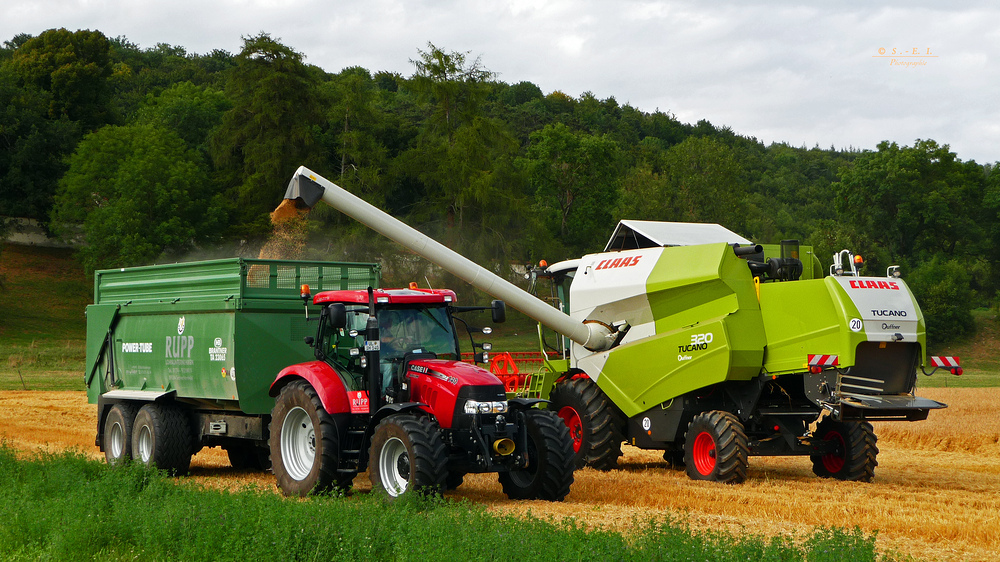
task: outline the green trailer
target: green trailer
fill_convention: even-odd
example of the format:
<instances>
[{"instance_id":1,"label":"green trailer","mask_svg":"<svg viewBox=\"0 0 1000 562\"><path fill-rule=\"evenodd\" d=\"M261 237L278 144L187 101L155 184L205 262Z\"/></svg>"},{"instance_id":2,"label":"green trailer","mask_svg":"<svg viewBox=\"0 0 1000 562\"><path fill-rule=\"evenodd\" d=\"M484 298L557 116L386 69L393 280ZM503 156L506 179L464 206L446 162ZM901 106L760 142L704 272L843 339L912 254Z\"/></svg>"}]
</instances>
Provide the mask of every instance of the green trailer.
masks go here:
<instances>
[{"instance_id":1,"label":"green trailer","mask_svg":"<svg viewBox=\"0 0 1000 562\"><path fill-rule=\"evenodd\" d=\"M313 359L313 349L303 340L316 332L316 325L307 321L309 311L300 295L304 284L314 291L378 288L380 275L379 264L268 260L233 258L198 262L103 270L95 273L94 304L87 307L87 355L85 377L89 402L98 405L97 444L112 464L130 457L158 458L160 468L185 471L194 452L205 446L223 446L236 466L266 468L269 417L275 402L268 390L282 368ZM155 431L160 426L180 426L176 431Z\"/></svg>"}]
</instances>

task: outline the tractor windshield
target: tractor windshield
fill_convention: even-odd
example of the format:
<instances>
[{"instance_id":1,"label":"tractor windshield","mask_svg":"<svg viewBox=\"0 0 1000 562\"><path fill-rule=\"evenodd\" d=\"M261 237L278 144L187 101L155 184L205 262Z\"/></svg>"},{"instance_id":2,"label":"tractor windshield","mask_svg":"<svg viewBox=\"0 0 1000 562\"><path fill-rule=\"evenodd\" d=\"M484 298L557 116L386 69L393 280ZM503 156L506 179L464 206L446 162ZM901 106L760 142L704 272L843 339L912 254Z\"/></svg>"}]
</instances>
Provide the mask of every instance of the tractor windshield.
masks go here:
<instances>
[{"instance_id":1,"label":"tractor windshield","mask_svg":"<svg viewBox=\"0 0 1000 562\"><path fill-rule=\"evenodd\" d=\"M454 332L445 307L407 307L382 309L378 312L381 338L381 357L383 361L402 358L404 354L415 351L434 354L443 359L460 359Z\"/></svg>"}]
</instances>

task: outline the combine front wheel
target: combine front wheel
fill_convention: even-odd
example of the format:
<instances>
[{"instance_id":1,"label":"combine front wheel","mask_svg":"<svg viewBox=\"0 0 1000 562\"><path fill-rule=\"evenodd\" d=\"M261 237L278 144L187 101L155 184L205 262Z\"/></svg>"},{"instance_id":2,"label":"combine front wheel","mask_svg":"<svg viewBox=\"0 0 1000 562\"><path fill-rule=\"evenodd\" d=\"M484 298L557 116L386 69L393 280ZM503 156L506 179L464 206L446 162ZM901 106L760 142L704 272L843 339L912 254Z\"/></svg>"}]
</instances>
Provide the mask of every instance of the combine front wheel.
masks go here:
<instances>
[{"instance_id":1,"label":"combine front wheel","mask_svg":"<svg viewBox=\"0 0 1000 562\"><path fill-rule=\"evenodd\" d=\"M523 452L527 457L527 465L521 470L499 473L499 479L504 493L511 499L542 499L550 501L562 501L569 492L573 480L574 458L572 442L565 426L558 416L550 410L528 409L524 416L527 434L527 451Z\"/></svg>"},{"instance_id":2,"label":"combine front wheel","mask_svg":"<svg viewBox=\"0 0 1000 562\"><path fill-rule=\"evenodd\" d=\"M588 378L579 378L556 384L551 393L549 410L556 412L568 429L573 442L575 468L581 468L589 464L596 469L605 471L617 468L618 458L622 456L621 443L623 438L622 432L617 426L610 401L599 387Z\"/></svg>"},{"instance_id":3,"label":"combine front wheel","mask_svg":"<svg viewBox=\"0 0 1000 562\"><path fill-rule=\"evenodd\" d=\"M842 480L870 482L874 476L874 470L878 463L876 458L879 451L876 445L877 440L870 422L843 422L827 417L820 421L813 435L819 439L835 443L836 452L820 455L811 455L814 473L821 477L828 477Z\"/></svg>"},{"instance_id":4,"label":"combine front wheel","mask_svg":"<svg viewBox=\"0 0 1000 562\"><path fill-rule=\"evenodd\" d=\"M399 497L411 490L419 494L439 494L445 485L447 476L447 451L436 423L424 417L406 414L388 416L378 424L372 439L369 473L373 489L379 491L392 499Z\"/></svg>"},{"instance_id":5,"label":"combine front wheel","mask_svg":"<svg viewBox=\"0 0 1000 562\"><path fill-rule=\"evenodd\" d=\"M710 480L728 483L739 483L745 480L748 467L748 442L742 425L733 414L722 411L709 411L697 415L690 423L685 438L685 458L686 470L689 477L696 480Z\"/></svg>"}]
</instances>

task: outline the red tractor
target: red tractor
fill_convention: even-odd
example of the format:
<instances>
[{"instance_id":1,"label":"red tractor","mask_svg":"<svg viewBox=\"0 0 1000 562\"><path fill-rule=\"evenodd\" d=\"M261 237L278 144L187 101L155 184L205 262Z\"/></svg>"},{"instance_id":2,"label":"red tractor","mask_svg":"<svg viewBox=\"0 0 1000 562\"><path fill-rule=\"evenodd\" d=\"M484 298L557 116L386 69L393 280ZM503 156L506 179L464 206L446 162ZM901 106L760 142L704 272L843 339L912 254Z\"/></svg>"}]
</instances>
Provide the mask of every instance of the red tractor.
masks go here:
<instances>
[{"instance_id":1,"label":"red tractor","mask_svg":"<svg viewBox=\"0 0 1000 562\"><path fill-rule=\"evenodd\" d=\"M573 483L574 451L567 429L555 413L534 407L543 399L507 399L503 382L480 365L462 362L456 321L465 325L471 341L473 329L454 313L491 309L493 322L505 321L505 303L495 300L491 307L458 307L453 290L408 289L346 290L317 293L312 303L320 306L316 336L304 338L314 349L316 360L283 368L269 392L277 398L270 422L270 448L273 471L284 494L302 496L314 491L347 490L358 473L368 469L373 488L393 499L408 493L435 493L460 486L466 473L497 472L505 494L512 499L563 500ZM471 343L479 361L486 361L490 345ZM303 287L303 300L311 298L307 286Z\"/></svg>"}]
</instances>

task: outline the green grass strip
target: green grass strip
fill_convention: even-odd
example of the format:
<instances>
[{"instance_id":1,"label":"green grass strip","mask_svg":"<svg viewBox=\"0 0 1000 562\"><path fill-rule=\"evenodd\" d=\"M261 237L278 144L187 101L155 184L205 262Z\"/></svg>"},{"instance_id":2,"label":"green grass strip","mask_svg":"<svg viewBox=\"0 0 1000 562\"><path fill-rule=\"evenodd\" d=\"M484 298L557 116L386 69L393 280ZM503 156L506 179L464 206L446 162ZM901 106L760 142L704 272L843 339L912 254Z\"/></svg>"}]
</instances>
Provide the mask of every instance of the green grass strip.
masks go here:
<instances>
[{"instance_id":1,"label":"green grass strip","mask_svg":"<svg viewBox=\"0 0 1000 562\"><path fill-rule=\"evenodd\" d=\"M695 533L674 518L640 525L626 537L610 531L586 531L576 522L488 515L480 506L434 498L388 503L372 495L358 494L350 498L321 496L298 501L253 489L231 492L198 489L135 465L113 468L70 452L18 460L10 446L0 445L0 450L0 555L5 560L366 560L649 560L774 561L877 560L873 537L856 530L821 529L801 544L794 545L775 538L735 537L720 533Z\"/></svg>"}]
</instances>

